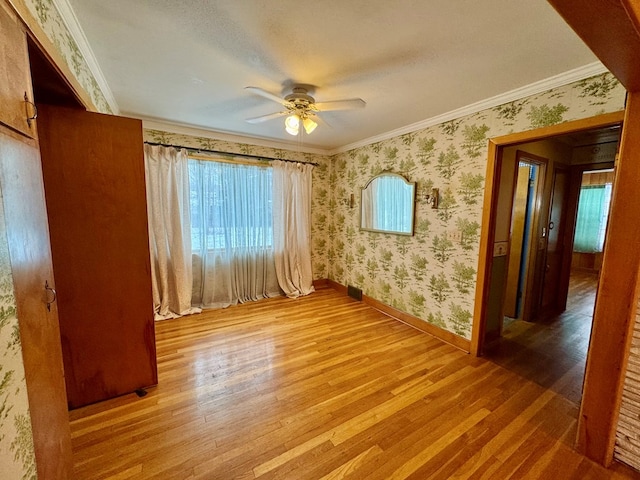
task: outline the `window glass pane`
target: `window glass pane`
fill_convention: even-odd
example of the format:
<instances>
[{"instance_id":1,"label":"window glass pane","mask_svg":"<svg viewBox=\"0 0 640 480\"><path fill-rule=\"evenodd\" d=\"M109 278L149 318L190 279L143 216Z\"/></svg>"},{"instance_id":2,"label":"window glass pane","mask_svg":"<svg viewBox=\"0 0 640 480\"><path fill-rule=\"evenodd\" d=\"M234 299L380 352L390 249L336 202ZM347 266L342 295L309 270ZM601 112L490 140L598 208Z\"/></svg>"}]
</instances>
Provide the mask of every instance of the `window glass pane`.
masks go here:
<instances>
[{"instance_id":1,"label":"window glass pane","mask_svg":"<svg viewBox=\"0 0 640 480\"><path fill-rule=\"evenodd\" d=\"M193 251L219 249L231 249L238 250L271 248L273 236L272 219L272 168L207 161L189 160L192 239Z\"/></svg>"}]
</instances>

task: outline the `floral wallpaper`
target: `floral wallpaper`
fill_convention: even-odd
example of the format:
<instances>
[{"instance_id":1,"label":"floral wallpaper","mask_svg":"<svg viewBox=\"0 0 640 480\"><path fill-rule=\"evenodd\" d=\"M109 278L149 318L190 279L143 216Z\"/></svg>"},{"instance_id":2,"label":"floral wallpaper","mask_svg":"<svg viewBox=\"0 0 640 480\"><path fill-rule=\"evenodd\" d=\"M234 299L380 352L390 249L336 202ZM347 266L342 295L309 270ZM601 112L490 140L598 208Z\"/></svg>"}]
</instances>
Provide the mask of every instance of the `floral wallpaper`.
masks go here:
<instances>
[{"instance_id":1,"label":"floral wallpaper","mask_svg":"<svg viewBox=\"0 0 640 480\"><path fill-rule=\"evenodd\" d=\"M610 73L601 75L424 129L358 148L332 157L329 168L319 170L314 178L313 221L314 276L361 288L366 295L462 337L470 339L479 248L479 238L489 138L624 109L625 90ZM360 190L373 176L384 170L402 174L410 181L417 183L418 199L416 206L415 236L403 236L359 231ZM439 208L434 210L422 199L434 187L439 189ZM357 200L354 209L345 201L352 193Z\"/></svg>"},{"instance_id":2,"label":"floral wallpaper","mask_svg":"<svg viewBox=\"0 0 640 480\"><path fill-rule=\"evenodd\" d=\"M102 113L113 113L104 95L90 69L75 40L66 27L58 10L53 0L24 0L25 4L34 18L42 28L75 77L89 95L98 111Z\"/></svg>"},{"instance_id":3,"label":"floral wallpaper","mask_svg":"<svg viewBox=\"0 0 640 480\"><path fill-rule=\"evenodd\" d=\"M2 479L28 480L36 478L35 456L28 403L25 377L20 340L18 321L16 317L16 303L13 292L13 284L4 219L4 212L0 201L0 397L0 464L2 468Z\"/></svg>"}]
</instances>

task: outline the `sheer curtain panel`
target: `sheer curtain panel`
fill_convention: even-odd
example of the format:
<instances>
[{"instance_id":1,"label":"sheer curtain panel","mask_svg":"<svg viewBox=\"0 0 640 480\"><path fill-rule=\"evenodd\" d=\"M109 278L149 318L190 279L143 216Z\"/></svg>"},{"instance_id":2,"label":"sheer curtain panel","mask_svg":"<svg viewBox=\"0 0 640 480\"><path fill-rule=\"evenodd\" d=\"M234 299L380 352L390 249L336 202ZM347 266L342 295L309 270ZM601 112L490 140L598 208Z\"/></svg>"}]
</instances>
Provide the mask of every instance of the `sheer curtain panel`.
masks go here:
<instances>
[{"instance_id":1,"label":"sheer curtain panel","mask_svg":"<svg viewBox=\"0 0 640 480\"><path fill-rule=\"evenodd\" d=\"M273 206L274 246L277 277L280 286L288 297L296 297L314 292L311 257L311 211L312 165L308 164L277 161L273 161Z\"/></svg>"},{"instance_id":2,"label":"sheer curtain panel","mask_svg":"<svg viewBox=\"0 0 640 480\"><path fill-rule=\"evenodd\" d=\"M209 161L189 160L192 247L194 256L194 304L209 308L218 308L257 299L281 295L277 280L273 252L272 201L272 180L271 169L267 167Z\"/></svg>"},{"instance_id":3,"label":"sheer curtain panel","mask_svg":"<svg viewBox=\"0 0 640 480\"><path fill-rule=\"evenodd\" d=\"M574 241L574 251L584 253L591 253L602 252L603 248L606 229L612 186L610 183L605 185L595 185L583 186L580 191L576 222L576 227Z\"/></svg>"},{"instance_id":4,"label":"sheer curtain panel","mask_svg":"<svg viewBox=\"0 0 640 480\"><path fill-rule=\"evenodd\" d=\"M144 149L151 261L151 269L154 307L156 320L164 319L199 312L198 308L193 309L191 304L192 290L192 269L189 202L188 158L185 151L166 147L145 145Z\"/></svg>"}]
</instances>

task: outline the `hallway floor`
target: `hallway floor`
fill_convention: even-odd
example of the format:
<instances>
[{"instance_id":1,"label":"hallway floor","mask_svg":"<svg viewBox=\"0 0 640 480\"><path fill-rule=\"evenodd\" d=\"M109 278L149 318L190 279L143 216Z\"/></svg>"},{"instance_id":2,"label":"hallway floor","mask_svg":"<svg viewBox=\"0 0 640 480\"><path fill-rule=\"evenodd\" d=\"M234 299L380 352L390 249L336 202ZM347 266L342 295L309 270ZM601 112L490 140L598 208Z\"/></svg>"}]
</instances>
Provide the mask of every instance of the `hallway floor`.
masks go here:
<instances>
[{"instance_id":1,"label":"hallway floor","mask_svg":"<svg viewBox=\"0 0 640 480\"><path fill-rule=\"evenodd\" d=\"M562 314L546 318L542 318L535 322L527 322L505 318L503 335L485 354L485 358L546 388L555 389L558 393L577 405L580 401L593 314L597 284L597 273L573 271L571 275L567 308Z\"/></svg>"}]
</instances>

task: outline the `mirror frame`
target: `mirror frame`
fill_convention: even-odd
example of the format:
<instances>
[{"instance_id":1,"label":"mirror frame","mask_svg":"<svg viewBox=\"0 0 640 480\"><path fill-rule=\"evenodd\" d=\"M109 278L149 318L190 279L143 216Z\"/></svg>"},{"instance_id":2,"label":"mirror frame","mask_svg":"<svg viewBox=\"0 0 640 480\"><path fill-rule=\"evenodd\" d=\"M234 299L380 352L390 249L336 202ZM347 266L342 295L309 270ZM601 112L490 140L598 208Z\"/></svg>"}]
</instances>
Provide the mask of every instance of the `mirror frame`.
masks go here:
<instances>
[{"instance_id":1,"label":"mirror frame","mask_svg":"<svg viewBox=\"0 0 640 480\"><path fill-rule=\"evenodd\" d=\"M370 179L361 190L360 215L359 226L361 231L391 234L407 236L413 236L415 228L415 215L416 193L416 182L410 182L402 175L386 170L384 170ZM405 184L411 187L410 215L411 224L410 231L406 232L405 231L383 230L363 227L363 208L365 191L376 179L387 176L399 178Z\"/></svg>"}]
</instances>

